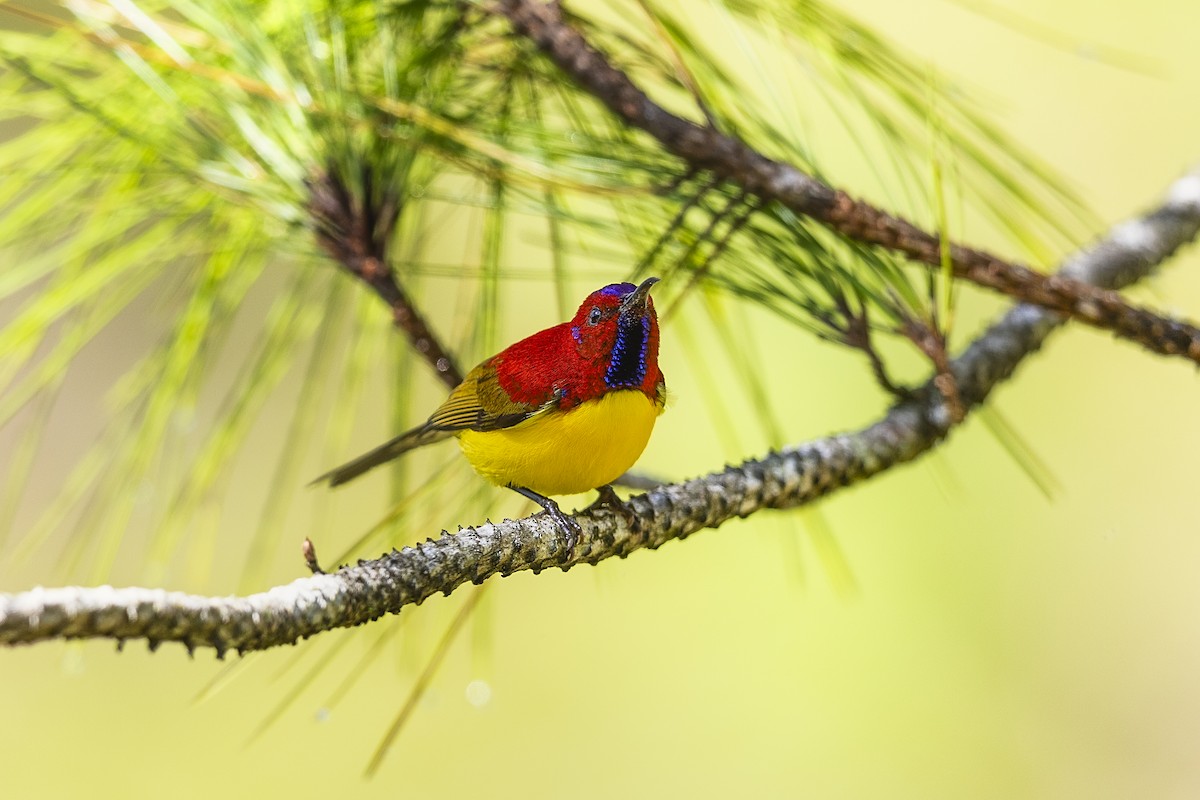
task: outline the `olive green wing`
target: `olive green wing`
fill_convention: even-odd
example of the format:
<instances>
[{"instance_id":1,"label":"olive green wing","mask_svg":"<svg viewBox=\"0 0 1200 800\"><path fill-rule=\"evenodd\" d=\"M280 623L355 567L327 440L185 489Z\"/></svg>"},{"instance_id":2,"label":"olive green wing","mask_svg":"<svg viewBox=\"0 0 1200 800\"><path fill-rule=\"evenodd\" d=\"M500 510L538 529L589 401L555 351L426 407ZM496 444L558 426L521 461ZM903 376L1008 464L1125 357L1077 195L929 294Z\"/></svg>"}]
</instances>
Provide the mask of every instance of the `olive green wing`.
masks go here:
<instances>
[{"instance_id":1,"label":"olive green wing","mask_svg":"<svg viewBox=\"0 0 1200 800\"><path fill-rule=\"evenodd\" d=\"M428 420L426 427L432 430L454 432L465 430L488 431L512 427L553 406L558 399L554 395L539 403L524 403L513 400L501 386L492 360L488 360L473 369Z\"/></svg>"},{"instance_id":2,"label":"olive green wing","mask_svg":"<svg viewBox=\"0 0 1200 800\"><path fill-rule=\"evenodd\" d=\"M490 359L473 369L425 423L334 469L318 478L314 483L325 482L332 486L340 485L415 448L448 438L463 430L488 431L511 427L553 406L558 398L552 395L545 403L535 404L514 402L499 384L493 363Z\"/></svg>"}]
</instances>

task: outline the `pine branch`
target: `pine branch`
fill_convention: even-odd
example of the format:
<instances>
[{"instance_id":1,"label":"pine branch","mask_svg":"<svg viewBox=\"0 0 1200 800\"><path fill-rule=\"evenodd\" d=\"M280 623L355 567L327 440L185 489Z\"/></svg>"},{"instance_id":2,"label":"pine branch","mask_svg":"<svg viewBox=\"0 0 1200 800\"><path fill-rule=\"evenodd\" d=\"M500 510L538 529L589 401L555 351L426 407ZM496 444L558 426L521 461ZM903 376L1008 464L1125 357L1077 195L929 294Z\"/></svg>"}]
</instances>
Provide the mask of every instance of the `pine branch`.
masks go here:
<instances>
[{"instance_id":1,"label":"pine branch","mask_svg":"<svg viewBox=\"0 0 1200 800\"><path fill-rule=\"evenodd\" d=\"M162 641L179 641L189 648L213 647L219 656L231 649L246 652L286 644L330 629L362 624L470 582L478 584L493 575L589 563L647 548L766 509L796 507L909 461L939 444L955 424L941 393L931 380L874 424L858 432L824 438L686 482L663 486L629 500L630 518L603 508L574 515L582 530L576 552L567 554L555 523L543 517L479 525L328 574L318 574L248 597L210 598L160 590L69 587L0 595L0 644L14 645L63 638L147 639L153 649ZM1167 201L1153 212L1114 228L1105 239L1067 261L1059 275L1105 287L1121 287L1141 278L1200 232L1200 172L1199 168L1173 185ZM979 405L1066 317L1043 308L1022 303L1014 307L950 364L965 409Z\"/></svg>"},{"instance_id":2,"label":"pine branch","mask_svg":"<svg viewBox=\"0 0 1200 800\"><path fill-rule=\"evenodd\" d=\"M626 123L651 135L668 151L686 161L690 169L708 171L769 202L778 202L799 214L815 219L846 238L891 250L934 268L942 268L940 237L832 187L792 165L767 158L740 139L681 118L658 105L563 18L559 3L536 0L502 0L490 9L507 17L517 32L529 39L582 87ZM955 243L948 249L955 276L1125 337L1158 354L1183 356L1200 364L1200 329L1126 302L1117 292L1088 284L1067 275L1045 275L988 253Z\"/></svg>"},{"instance_id":3,"label":"pine branch","mask_svg":"<svg viewBox=\"0 0 1200 800\"><path fill-rule=\"evenodd\" d=\"M345 270L368 285L391 309L394 324L405 334L414 350L428 363L446 386L452 389L462 382L463 376L454 359L442 345L410 297L401 286L388 259L388 249L393 231L402 210L402 201L397 194L398 187L382 187L382 199L374 197L370 172L364 169L359 193L355 194L332 166L309 182L309 209L318 242Z\"/></svg>"}]
</instances>

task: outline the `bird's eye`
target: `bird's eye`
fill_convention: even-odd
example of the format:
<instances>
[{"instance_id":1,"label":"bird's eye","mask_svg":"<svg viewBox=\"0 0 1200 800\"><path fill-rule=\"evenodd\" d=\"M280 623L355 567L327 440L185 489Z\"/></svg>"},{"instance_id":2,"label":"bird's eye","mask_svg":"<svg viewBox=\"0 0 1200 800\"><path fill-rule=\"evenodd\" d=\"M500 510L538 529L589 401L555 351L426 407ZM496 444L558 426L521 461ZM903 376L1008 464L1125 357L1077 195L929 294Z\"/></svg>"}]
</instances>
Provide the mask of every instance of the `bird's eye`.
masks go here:
<instances>
[{"instance_id":1,"label":"bird's eye","mask_svg":"<svg viewBox=\"0 0 1200 800\"><path fill-rule=\"evenodd\" d=\"M593 307L590 312L587 321L589 325L596 325L600 321L602 313L600 307Z\"/></svg>"}]
</instances>

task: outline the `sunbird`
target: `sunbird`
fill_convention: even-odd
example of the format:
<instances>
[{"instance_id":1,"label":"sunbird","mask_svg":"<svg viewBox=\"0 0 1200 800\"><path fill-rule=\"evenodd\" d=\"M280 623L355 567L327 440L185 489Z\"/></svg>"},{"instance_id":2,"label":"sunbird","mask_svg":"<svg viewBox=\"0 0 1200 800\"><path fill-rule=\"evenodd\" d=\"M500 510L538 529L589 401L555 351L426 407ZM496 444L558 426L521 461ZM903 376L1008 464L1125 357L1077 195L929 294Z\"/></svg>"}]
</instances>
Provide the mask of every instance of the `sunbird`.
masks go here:
<instances>
[{"instance_id":1,"label":"sunbird","mask_svg":"<svg viewBox=\"0 0 1200 800\"><path fill-rule=\"evenodd\" d=\"M618 502L610 484L631 467L643 451L666 400L665 378L658 365L659 325L649 290L659 279L651 276L638 285L616 282L591 293L570 320L524 338L474 367L424 423L316 479L336 487L415 448L455 436L465 457L478 474L495 484L507 487L538 503L566 535L569 547L573 548L579 528L548 495L574 494L598 489L603 502Z\"/></svg>"}]
</instances>

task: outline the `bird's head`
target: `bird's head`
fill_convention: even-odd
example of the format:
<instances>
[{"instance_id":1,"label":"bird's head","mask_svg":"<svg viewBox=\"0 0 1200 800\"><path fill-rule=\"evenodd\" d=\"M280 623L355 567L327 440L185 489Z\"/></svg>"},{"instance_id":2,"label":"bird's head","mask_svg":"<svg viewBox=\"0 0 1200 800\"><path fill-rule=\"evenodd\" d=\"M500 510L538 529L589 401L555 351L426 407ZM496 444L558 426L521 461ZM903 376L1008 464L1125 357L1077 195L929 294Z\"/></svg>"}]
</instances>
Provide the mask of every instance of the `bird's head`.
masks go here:
<instances>
[{"instance_id":1,"label":"bird's head","mask_svg":"<svg viewBox=\"0 0 1200 800\"><path fill-rule=\"evenodd\" d=\"M651 277L636 285L629 283L610 284L594 292L586 298L569 324L571 335L582 358L604 368L603 382L608 389L642 387L648 379L657 380L657 364L659 333L657 317L649 291L659 279Z\"/></svg>"}]
</instances>

